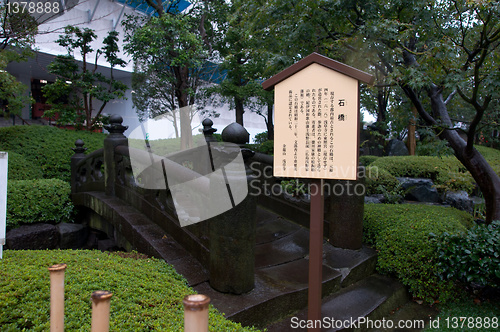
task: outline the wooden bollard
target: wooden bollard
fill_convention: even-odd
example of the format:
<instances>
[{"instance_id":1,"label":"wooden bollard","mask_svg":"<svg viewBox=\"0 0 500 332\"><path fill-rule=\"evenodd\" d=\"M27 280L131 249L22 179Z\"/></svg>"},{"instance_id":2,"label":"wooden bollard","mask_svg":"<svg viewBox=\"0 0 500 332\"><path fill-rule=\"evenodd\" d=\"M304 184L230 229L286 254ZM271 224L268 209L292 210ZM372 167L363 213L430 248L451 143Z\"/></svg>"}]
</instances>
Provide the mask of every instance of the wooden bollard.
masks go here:
<instances>
[{"instance_id":1,"label":"wooden bollard","mask_svg":"<svg viewBox=\"0 0 500 332\"><path fill-rule=\"evenodd\" d=\"M110 301L112 296L112 293L108 291L101 291L94 291L91 296L92 300L92 311L91 332L108 332L109 330Z\"/></svg>"},{"instance_id":2,"label":"wooden bollard","mask_svg":"<svg viewBox=\"0 0 500 332\"><path fill-rule=\"evenodd\" d=\"M49 267L50 277L50 332L60 332L64 331L64 280L65 270L67 266L66 264L57 264Z\"/></svg>"},{"instance_id":3,"label":"wooden bollard","mask_svg":"<svg viewBox=\"0 0 500 332\"><path fill-rule=\"evenodd\" d=\"M183 299L184 309L184 332L208 332L208 315L210 299L208 296L200 294L194 294L192 295L188 295Z\"/></svg>"}]
</instances>

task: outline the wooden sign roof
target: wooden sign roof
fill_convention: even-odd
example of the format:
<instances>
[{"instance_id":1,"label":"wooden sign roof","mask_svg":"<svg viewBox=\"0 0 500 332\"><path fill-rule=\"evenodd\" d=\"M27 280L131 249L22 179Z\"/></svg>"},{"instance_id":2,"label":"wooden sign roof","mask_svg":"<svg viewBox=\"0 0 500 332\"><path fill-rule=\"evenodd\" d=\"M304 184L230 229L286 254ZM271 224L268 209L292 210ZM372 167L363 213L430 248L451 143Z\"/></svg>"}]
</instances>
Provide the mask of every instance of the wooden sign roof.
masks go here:
<instances>
[{"instance_id":1,"label":"wooden sign roof","mask_svg":"<svg viewBox=\"0 0 500 332\"><path fill-rule=\"evenodd\" d=\"M367 73L334 60L317 53L313 53L289 67L272 77L262 83L263 88L268 91L273 90L275 85L285 80L296 73L305 68L313 63L316 63L365 83L372 85L376 77Z\"/></svg>"}]
</instances>

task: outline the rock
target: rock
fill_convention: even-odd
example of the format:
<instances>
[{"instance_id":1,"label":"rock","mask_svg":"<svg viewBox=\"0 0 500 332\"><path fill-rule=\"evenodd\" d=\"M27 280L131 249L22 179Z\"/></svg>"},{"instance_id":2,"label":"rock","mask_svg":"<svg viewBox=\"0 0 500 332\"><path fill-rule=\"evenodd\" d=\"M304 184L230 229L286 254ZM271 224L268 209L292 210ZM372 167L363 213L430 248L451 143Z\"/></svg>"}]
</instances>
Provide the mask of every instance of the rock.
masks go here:
<instances>
[{"instance_id":1,"label":"rock","mask_svg":"<svg viewBox=\"0 0 500 332\"><path fill-rule=\"evenodd\" d=\"M383 195L379 194L377 195L365 196L364 200L365 204L378 204L382 203L384 199L385 199Z\"/></svg>"},{"instance_id":2,"label":"rock","mask_svg":"<svg viewBox=\"0 0 500 332\"><path fill-rule=\"evenodd\" d=\"M25 225L7 232L6 237L6 242L8 249L17 250L29 249L34 250L53 249L57 248L59 241L59 234L55 225L48 224L32 224L28 225Z\"/></svg>"},{"instance_id":3,"label":"rock","mask_svg":"<svg viewBox=\"0 0 500 332\"><path fill-rule=\"evenodd\" d=\"M456 208L460 210L466 211L470 213L473 213L474 208L474 204L472 199L469 196L467 192L463 191L447 191L444 196L444 203L448 204L452 207Z\"/></svg>"},{"instance_id":4,"label":"rock","mask_svg":"<svg viewBox=\"0 0 500 332\"><path fill-rule=\"evenodd\" d=\"M87 226L81 224L67 223L59 223L56 227L59 233L60 238L59 247L62 249L75 249L83 247L86 243L89 235L89 230Z\"/></svg>"},{"instance_id":5,"label":"rock","mask_svg":"<svg viewBox=\"0 0 500 332\"><path fill-rule=\"evenodd\" d=\"M439 195L436 189L432 180L423 178L410 178L405 177L401 178L397 178L405 192L405 199L420 202L439 203L440 199Z\"/></svg>"},{"instance_id":6,"label":"rock","mask_svg":"<svg viewBox=\"0 0 500 332\"><path fill-rule=\"evenodd\" d=\"M400 140L396 139L391 139L393 140L390 140L387 146L387 150L388 156L405 156L409 155L409 152L404 142Z\"/></svg>"}]
</instances>

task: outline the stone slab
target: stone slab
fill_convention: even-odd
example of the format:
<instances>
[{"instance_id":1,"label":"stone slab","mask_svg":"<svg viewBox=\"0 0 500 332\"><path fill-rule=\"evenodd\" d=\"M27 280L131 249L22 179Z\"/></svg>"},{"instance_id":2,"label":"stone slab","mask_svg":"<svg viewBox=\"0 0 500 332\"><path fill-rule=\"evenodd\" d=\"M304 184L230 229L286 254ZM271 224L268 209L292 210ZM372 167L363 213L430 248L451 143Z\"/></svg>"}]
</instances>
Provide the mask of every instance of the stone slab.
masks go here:
<instances>
[{"instance_id":1,"label":"stone slab","mask_svg":"<svg viewBox=\"0 0 500 332\"><path fill-rule=\"evenodd\" d=\"M271 266L288 262L299 259L306 256L308 254L309 246L309 232L305 229L301 229L288 235L271 242L257 245L255 251L256 254L255 263L256 268Z\"/></svg>"},{"instance_id":2,"label":"stone slab","mask_svg":"<svg viewBox=\"0 0 500 332\"><path fill-rule=\"evenodd\" d=\"M14 250L32 250L55 249L59 243L59 234L55 225L48 224L31 224L27 225L24 225L14 229L6 233L6 248Z\"/></svg>"}]
</instances>

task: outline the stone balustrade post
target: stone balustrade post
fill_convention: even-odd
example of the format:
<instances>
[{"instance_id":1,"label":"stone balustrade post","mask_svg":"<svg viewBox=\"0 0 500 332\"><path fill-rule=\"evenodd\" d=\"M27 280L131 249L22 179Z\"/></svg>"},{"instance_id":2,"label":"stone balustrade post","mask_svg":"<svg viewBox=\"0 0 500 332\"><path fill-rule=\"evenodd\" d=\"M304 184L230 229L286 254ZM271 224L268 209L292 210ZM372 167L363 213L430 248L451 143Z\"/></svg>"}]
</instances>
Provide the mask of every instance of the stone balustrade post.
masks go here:
<instances>
[{"instance_id":1,"label":"stone balustrade post","mask_svg":"<svg viewBox=\"0 0 500 332\"><path fill-rule=\"evenodd\" d=\"M112 115L110 118L110 124L103 127L110 133L104 140L104 158L105 180L105 195L114 196L115 194L116 169L117 169L115 158L115 147L128 144L128 139L123 134L128 127L122 125L123 119L120 115Z\"/></svg>"},{"instance_id":2,"label":"stone balustrade post","mask_svg":"<svg viewBox=\"0 0 500 332\"><path fill-rule=\"evenodd\" d=\"M84 144L83 140L79 139L75 141L75 147L70 149L74 150L74 154L71 158L71 164L70 162L71 172L71 191L72 193L76 193L77 189L77 184L79 175L77 172L77 166L78 162L86 157L85 152L88 148L83 148Z\"/></svg>"},{"instance_id":3,"label":"stone balustrade post","mask_svg":"<svg viewBox=\"0 0 500 332\"><path fill-rule=\"evenodd\" d=\"M329 227L329 238L332 245L339 248L356 250L362 248L364 204L364 199L366 191L365 182L365 174L363 166L358 166L358 180L329 180L330 189L330 197L329 195L330 206L326 218L330 222Z\"/></svg>"},{"instance_id":4,"label":"stone balustrade post","mask_svg":"<svg viewBox=\"0 0 500 332\"><path fill-rule=\"evenodd\" d=\"M210 256L209 262L210 282L211 287L221 292L239 294L248 292L254 288L254 279L256 224L256 193L252 191L252 186L248 185L254 178L249 168L246 168L246 178L248 189L248 194L245 199L230 210L209 220ZM244 159L251 157L253 152L242 147L249 139L249 134L241 125L234 123L226 127L221 134L224 142L233 143L239 145ZM231 175L229 171L227 175L230 180Z\"/></svg>"}]
</instances>

